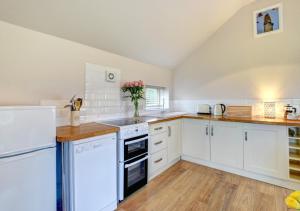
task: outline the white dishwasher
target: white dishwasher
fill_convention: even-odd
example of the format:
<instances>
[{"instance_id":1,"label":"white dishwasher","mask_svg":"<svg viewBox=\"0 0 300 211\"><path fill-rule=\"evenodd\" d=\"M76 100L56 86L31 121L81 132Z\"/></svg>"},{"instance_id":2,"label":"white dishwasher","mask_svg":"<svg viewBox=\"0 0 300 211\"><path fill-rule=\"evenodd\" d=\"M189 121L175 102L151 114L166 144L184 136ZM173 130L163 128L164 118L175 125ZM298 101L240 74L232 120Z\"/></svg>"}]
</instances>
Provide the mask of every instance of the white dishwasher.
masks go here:
<instances>
[{"instance_id":1,"label":"white dishwasher","mask_svg":"<svg viewBox=\"0 0 300 211\"><path fill-rule=\"evenodd\" d=\"M69 142L63 146L63 179L64 211L98 211L102 210L107 211L111 211L117 209L117 153L116 134L111 134L107 135L101 136L70 142Z\"/></svg>"}]
</instances>

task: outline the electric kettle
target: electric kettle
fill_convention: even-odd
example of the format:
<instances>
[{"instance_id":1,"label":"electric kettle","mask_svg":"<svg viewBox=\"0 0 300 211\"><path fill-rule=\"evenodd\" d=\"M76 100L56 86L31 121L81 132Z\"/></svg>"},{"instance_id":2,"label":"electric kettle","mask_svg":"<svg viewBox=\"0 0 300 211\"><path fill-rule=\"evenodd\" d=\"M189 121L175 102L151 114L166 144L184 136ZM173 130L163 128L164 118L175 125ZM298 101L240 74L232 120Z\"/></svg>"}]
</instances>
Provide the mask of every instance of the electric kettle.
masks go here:
<instances>
[{"instance_id":1,"label":"electric kettle","mask_svg":"<svg viewBox=\"0 0 300 211\"><path fill-rule=\"evenodd\" d=\"M217 104L214 106L213 113L215 115L220 116L224 114L226 109L226 106L223 104Z\"/></svg>"}]
</instances>

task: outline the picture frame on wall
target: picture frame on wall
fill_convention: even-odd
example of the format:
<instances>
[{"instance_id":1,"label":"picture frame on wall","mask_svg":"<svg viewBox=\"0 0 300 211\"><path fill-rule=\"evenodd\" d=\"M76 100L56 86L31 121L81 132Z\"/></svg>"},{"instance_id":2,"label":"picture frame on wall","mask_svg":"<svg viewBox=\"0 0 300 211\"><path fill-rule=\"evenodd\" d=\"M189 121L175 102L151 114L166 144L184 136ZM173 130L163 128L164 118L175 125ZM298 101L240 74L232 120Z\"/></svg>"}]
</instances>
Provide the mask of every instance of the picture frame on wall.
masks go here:
<instances>
[{"instance_id":1,"label":"picture frame on wall","mask_svg":"<svg viewBox=\"0 0 300 211\"><path fill-rule=\"evenodd\" d=\"M283 30L283 20L282 7L282 3L275 5L258 10L253 13L254 33L254 37L257 38L262 37L273 34L282 32Z\"/></svg>"}]
</instances>

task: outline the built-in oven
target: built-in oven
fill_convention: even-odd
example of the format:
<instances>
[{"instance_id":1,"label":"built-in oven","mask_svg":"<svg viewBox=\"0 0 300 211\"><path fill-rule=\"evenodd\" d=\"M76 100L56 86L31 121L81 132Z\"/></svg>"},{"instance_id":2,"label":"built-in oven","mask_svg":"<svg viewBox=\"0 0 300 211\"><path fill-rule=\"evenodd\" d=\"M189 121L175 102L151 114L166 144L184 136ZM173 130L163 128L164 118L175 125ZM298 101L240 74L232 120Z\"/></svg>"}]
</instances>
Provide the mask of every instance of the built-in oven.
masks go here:
<instances>
[{"instance_id":1,"label":"built-in oven","mask_svg":"<svg viewBox=\"0 0 300 211\"><path fill-rule=\"evenodd\" d=\"M144 135L143 135L127 139L124 140L124 161L125 161L129 160L146 153L148 152L148 135L146 134Z\"/></svg>"},{"instance_id":2,"label":"built-in oven","mask_svg":"<svg viewBox=\"0 0 300 211\"><path fill-rule=\"evenodd\" d=\"M128 196L145 185L147 184L148 166L148 155L146 154L139 157L133 159L124 163L124 181L123 179L124 185L123 184L124 191L124 198Z\"/></svg>"},{"instance_id":3,"label":"built-in oven","mask_svg":"<svg viewBox=\"0 0 300 211\"><path fill-rule=\"evenodd\" d=\"M119 180L118 184L119 200L121 201L128 196L140 188L147 184L148 178L148 134L142 135L122 140L120 140L119 156Z\"/></svg>"}]
</instances>

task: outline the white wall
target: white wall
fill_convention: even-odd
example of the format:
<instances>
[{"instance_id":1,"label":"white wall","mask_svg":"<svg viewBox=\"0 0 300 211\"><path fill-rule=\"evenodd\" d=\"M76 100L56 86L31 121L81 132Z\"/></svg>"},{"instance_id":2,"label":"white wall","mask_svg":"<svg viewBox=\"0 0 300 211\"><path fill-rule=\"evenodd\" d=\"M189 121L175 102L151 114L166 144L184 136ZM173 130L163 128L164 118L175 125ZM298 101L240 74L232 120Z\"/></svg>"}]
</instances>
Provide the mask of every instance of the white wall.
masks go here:
<instances>
[{"instance_id":1,"label":"white wall","mask_svg":"<svg viewBox=\"0 0 300 211\"><path fill-rule=\"evenodd\" d=\"M84 95L85 79L85 64L90 63L113 67L121 70L121 81L136 80L144 80L147 84L171 87L172 74L170 70L165 69L133 60L90 47L63 39L30 30L0 21L0 105L14 105L39 104L41 100L63 100L68 99L75 93L79 95Z\"/></svg>"},{"instance_id":2,"label":"white wall","mask_svg":"<svg viewBox=\"0 0 300 211\"><path fill-rule=\"evenodd\" d=\"M203 45L198 49L185 61L175 69L174 76L174 99L178 101L201 100L210 100L235 99L239 100L254 99L300 98L300 22L300 0L294 0L283 1L284 32L277 34L255 39L253 33L253 11L272 5L281 1L267 0L262 0L251 4L243 8L224 25Z\"/></svg>"}]
</instances>

